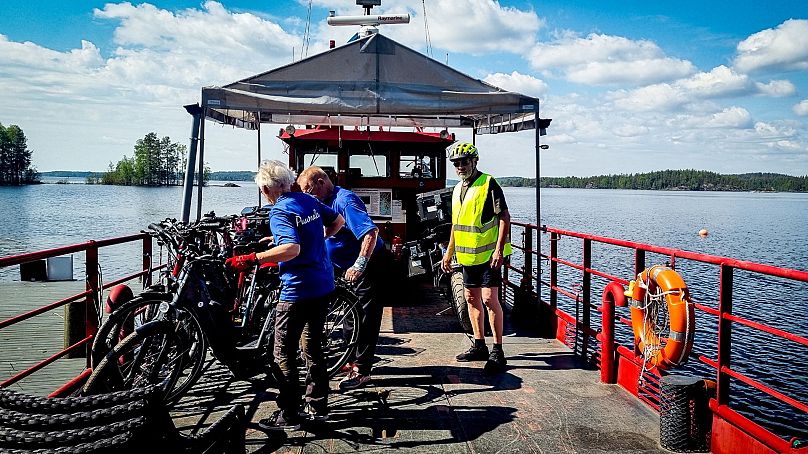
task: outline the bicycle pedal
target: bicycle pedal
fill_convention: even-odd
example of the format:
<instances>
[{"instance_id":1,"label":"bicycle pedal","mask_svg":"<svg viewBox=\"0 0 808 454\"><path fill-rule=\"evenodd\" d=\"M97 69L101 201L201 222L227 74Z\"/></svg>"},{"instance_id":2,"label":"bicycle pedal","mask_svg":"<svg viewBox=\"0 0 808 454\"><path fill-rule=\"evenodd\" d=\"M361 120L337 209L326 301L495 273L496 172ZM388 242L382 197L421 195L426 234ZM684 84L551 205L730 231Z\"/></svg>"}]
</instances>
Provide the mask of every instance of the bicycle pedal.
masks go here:
<instances>
[{"instance_id":1,"label":"bicycle pedal","mask_svg":"<svg viewBox=\"0 0 808 454\"><path fill-rule=\"evenodd\" d=\"M253 350L257 349L259 341L260 340L256 339L244 345L242 345L236 346L236 350L243 351L249 350Z\"/></svg>"}]
</instances>

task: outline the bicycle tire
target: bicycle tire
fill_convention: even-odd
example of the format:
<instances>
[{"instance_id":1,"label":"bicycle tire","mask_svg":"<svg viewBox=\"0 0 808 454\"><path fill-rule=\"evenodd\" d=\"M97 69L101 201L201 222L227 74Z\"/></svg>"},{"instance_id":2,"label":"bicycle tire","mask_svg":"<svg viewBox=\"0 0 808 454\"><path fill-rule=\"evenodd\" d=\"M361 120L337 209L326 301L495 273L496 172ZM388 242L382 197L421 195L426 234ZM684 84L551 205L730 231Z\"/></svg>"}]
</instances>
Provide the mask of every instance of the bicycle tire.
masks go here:
<instances>
[{"instance_id":1,"label":"bicycle tire","mask_svg":"<svg viewBox=\"0 0 808 454\"><path fill-rule=\"evenodd\" d=\"M177 393L173 392L172 388L178 377L181 368L177 366L179 348L181 342L171 323L161 321L152 323L130 334L120 342L101 360L88 379L81 391L85 395L119 391L149 385L158 385L163 391L163 401L167 404L176 398ZM175 354L171 356L171 349L175 349Z\"/></svg>"},{"instance_id":2,"label":"bicycle tire","mask_svg":"<svg viewBox=\"0 0 808 454\"><path fill-rule=\"evenodd\" d=\"M323 349L326 360L328 377L333 378L345 366L355 351L360 329L360 316L358 308L358 297L348 288L337 286L329 306L329 310L324 328L325 332Z\"/></svg>"},{"instance_id":3,"label":"bicycle tire","mask_svg":"<svg viewBox=\"0 0 808 454\"><path fill-rule=\"evenodd\" d=\"M465 297L465 291L463 283L463 275L462 271L454 271L450 274L449 285L449 294L447 295L450 300L450 304L454 312L463 331L467 333L472 333L472 327L469 315L468 306Z\"/></svg>"},{"instance_id":4,"label":"bicycle tire","mask_svg":"<svg viewBox=\"0 0 808 454\"><path fill-rule=\"evenodd\" d=\"M183 358L178 378L171 389L169 402L173 403L192 386L196 383L201 375L207 351L207 341L199 321L192 313L183 311L176 324L178 335L182 337L187 353ZM92 356L93 366L96 367L104 358L120 341L115 333L119 333L122 327L129 325L136 327L149 321L157 315L157 309L164 299L140 299L136 298L126 303L112 313L100 328L93 345ZM145 317L136 321L134 317L141 317L145 313Z\"/></svg>"},{"instance_id":5,"label":"bicycle tire","mask_svg":"<svg viewBox=\"0 0 808 454\"><path fill-rule=\"evenodd\" d=\"M152 294L147 298L138 296L116 308L104 321L99 328L93 341L91 363L94 366L119 342L137 327L153 319L157 313L157 309L162 301L171 301L171 294L165 294L165 298L157 298Z\"/></svg>"}]
</instances>

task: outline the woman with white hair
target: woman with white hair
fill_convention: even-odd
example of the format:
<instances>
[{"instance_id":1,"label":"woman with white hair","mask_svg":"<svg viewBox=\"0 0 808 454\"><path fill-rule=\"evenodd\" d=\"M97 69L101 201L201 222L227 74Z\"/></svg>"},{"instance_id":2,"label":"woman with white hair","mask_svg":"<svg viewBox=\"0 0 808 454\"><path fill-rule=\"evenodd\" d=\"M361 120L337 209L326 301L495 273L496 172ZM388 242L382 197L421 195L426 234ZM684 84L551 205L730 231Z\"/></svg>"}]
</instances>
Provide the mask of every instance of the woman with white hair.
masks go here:
<instances>
[{"instance_id":1,"label":"woman with white hair","mask_svg":"<svg viewBox=\"0 0 808 454\"><path fill-rule=\"evenodd\" d=\"M276 313L274 353L278 383L278 410L269 418L260 420L259 426L267 430L297 430L300 426L300 397L297 361L297 351L302 337L303 350L307 361L307 370L304 415L321 420L327 417L328 380L322 347L324 327L330 295L335 290L333 269L326 250L325 238L337 232L345 222L343 217L314 198L300 192L290 192L295 179L294 173L280 161L273 160L262 163L255 178L256 183L267 201L273 206L268 217L275 246L268 251L232 257L226 263L236 270L248 270L260 263L274 262L279 264L282 286Z\"/></svg>"}]
</instances>

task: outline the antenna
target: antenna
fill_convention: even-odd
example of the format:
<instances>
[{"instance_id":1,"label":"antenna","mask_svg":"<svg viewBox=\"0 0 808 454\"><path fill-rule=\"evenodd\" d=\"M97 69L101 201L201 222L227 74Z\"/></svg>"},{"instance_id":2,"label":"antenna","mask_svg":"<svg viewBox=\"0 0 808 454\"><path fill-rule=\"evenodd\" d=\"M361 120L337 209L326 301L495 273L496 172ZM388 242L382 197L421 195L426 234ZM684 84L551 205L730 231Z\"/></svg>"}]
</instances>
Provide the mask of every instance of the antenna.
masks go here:
<instances>
[{"instance_id":1,"label":"antenna","mask_svg":"<svg viewBox=\"0 0 808 454\"><path fill-rule=\"evenodd\" d=\"M363 37L378 33L378 25L385 24L404 24L410 22L410 14L404 14L371 15L372 6L381 6L381 0L356 0L356 4L363 7L365 11L365 15L361 16L338 16L331 14L327 19L328 24L334 26L338 26L357 25L361 26L359 35Z\"/></svg>"}]
</instances>

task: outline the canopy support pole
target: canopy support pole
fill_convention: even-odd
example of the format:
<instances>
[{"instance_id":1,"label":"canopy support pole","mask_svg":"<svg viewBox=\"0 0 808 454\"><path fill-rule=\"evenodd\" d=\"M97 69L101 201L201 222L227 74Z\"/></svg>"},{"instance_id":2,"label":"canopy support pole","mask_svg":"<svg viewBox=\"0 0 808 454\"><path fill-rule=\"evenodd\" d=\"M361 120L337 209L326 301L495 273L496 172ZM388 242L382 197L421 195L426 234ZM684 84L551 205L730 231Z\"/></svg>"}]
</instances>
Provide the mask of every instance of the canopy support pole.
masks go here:
<instances>
[{"instance_id":1,"label":"canopy support pole","mask_svg":"<svg viewBox=\"0 0 808 454\"><path fill-rule=\"evenodd\" d=\"M540 153L541 149L539 119L539 102L537 100L534 106L534 122L535 126L534 130L535 134L535 171L536 177L535 181L536 203L536 225L541 228L541 221L540 216L541 210L540 187ZM538 231L536 236L537 240L537 244L536 248L537 252L537 269L540 280L541 268L541 240L540 231Z\"/></svg>"},{"instance_id":2,"label":"canopy support pole","mask_svg":"<svg viewBox=\"0 0 808 454\"><path fill-rule=\"evenodd\" d=\"M257 120L257 124L256 128L257 132L257 169L260 168L262 160L261 139L261 113L262 112L258 111L256 116ZM262 204L262 195L260 187L258 190L258 201L256 206L260 208Z\"/></svg>"},{"instance_id":3,"label":"canopy support pole","mask_svg":"<svg viewBox=\"0 0 808 454\"><path fill-rule=\"evenodd\" d=\"M201 121L202 108L197 104L183 106L189 114L193 116L190 143L187 160L183 188L183 199L181 215L181 220L184 224L189 222L191 201L193 190L193 177L198 146L199 136L199 129Z\"/></svg>"},{"instance_id":4,"label":"canopy support pole","mask_svg":"<svg viewBox=\"0 0 808 454\"><path fill-rule=\"evenodd\" d=\"M200 127L199 150L199 157L197 181L198 192L197 193L197 221L201 220L202 204L202 191L204 180L204 155L205 133L205 123L204 119L206 110L203 106L202 111Z\"/></svg>"}]
</instances>

